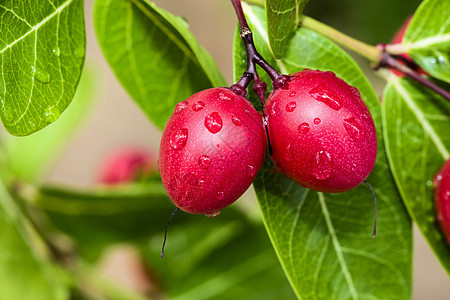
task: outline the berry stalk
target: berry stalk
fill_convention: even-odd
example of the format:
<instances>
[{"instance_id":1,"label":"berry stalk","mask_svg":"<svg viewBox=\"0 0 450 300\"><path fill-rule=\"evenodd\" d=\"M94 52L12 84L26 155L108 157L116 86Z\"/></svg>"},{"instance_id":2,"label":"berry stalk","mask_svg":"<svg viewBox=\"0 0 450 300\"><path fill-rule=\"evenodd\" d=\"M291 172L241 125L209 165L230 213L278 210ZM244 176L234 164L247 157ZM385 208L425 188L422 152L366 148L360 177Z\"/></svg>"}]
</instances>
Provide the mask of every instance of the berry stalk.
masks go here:
<instances>
[{"instance_id":1,"label":"berry stalk","mask_svg":"<svg viewBox=\"0 0 450 300\"><path fill-rule=\"evenodd\" d=\"M380 68L387 68L394 69L404 74L422 85L435 92L450 102L450 92L449 92L423 77L415 71L406 65L401 63L394 57L386 51L385 45L381 45L382 50L382 54L379 63L373 68L376 70Z\"/></svg>"},{"instance_id":2,"label":"berry stalk","mask_svg":"<svg viewBox=\"0 0 450 300\"><path fill-rule=\"evenodd\" d=\"M234 8L241 28L240 35L245 45L247 56L247 69L235 85L230 88L235 89L246 89L253 79L257 84L254 87L255 91L258 95L262 94L261 87L264 85L259 84L260 80L256 71L256 64L260 66L270 77L273 83L273 88L277 89L284 87L289 78L288 76L281 74L272 67L257 51L254 43L252 31L249 27L241 5L241 0L231 0Z\"/></svg>"}]
</instances>

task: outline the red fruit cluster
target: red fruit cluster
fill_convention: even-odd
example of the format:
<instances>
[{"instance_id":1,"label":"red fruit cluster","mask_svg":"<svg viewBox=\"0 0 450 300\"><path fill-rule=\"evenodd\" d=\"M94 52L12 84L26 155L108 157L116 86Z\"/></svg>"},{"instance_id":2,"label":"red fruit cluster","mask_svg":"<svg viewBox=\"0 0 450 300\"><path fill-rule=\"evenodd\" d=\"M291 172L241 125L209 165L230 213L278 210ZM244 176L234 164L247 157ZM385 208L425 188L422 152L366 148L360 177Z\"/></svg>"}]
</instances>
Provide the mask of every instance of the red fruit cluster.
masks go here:
<instances>
[{"instance_id":1,"label":"red fruit cluster","mask_svg":"<svg viewBox=\"0 0 450 300\"><path fill-rule=\"evenodd\" d=\"M277 170L305 187L324 192L342 192L352 189L364 181L374 167L377 148L375 127L371 116L357 89L350 86L331 72L304 70L289 77L289 82L280 89L275 89L269 97L264 108L266 114L269 138L273 152L272 158ZM202 91L179 103L169 120L163 133L160 149L159 166L163 183L170 197L177 207L187 212L214 216L242 195L252 182L263 163L266 146L266 138L262 117L255 110L249 101L226 88L216 88Z\"/></svg>"},{"instance_id":2,"label":"red fruit cluster","mask_svg":"<svg viewBox=\"0 0 450 300\"><path fill-rule=\"evenodd\" d=\"M448 244L450 244L450 159L448 159L443 166L435 176L433 181L435 188L435 206L437 214L437 218L444 233L446 237Z\"/></svg>"}]
</instances>

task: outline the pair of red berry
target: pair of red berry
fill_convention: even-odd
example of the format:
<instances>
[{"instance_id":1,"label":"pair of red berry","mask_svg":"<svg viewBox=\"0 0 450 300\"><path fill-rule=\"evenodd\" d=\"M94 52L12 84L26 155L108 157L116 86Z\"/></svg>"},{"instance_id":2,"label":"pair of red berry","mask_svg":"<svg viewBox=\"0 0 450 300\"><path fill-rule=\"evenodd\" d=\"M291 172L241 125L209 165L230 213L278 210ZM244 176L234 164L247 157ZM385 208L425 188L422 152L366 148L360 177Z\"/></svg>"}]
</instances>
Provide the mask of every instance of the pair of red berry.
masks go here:
<instances>
[{"instance_id":1,"label":"pair of red berry","mask_svg":"<svg viewBox=\"0 0 450 300\"><path fill-rule=\"evenodd\" d=\"M377 143L374 122L358 90L336 77L334 73L315 70L304 70L290 76L287 84L281 88L273 90L264 106L270 143L272 150L271 156L277 170L305 187L322 192L343 192L354 188L364 181L372 170L376 159ZM171 199L178 208L190 213L214 216L241 196L248 188L255 178L264 161L267 140L262 117L246 99L227 88L212 88L198 93L177 105L164 130L160 147L159 166L163 183Z\"/></svg>"}]
</instances>

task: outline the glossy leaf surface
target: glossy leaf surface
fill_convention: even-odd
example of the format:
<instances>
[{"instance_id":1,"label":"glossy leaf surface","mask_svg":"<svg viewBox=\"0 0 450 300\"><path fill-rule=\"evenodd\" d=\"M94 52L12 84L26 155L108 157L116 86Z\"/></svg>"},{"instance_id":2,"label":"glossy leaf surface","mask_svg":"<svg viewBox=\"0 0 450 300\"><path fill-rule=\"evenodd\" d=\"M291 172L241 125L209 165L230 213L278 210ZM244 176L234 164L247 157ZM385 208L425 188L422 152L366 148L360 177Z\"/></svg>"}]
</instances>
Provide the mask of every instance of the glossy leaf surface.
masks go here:
<instances>
[{"instance_id":1,"label":"glossy leaf surface","mask_svg":"<svg viewBox=\"0 0 450 300\"><path fill-rule=\"evenodd\" d=\"M425 0L419 7L413 17L408 27L402 42L405 46L406 52L410 54L415 61L434 77L450 83L450 1L444 0Z\"/></svg>"},{"instance_id":2,"label":"glossy leaf surface","mask_svg":"<svg viewBox=\"0 0 450 300\"><path fill-rule=\"evenodd\" d=\"M85 53L85 34L83 4L83 0L15 1L7 0L0 3L0 14L2 18L0 24L0 52L1 64L0 87L0 116L5 127L12 135L25 136L37 131L57 120L72 100L82 71Z\"/></svg>"},{"instance_id":3,"label":"glossy leaf surface","mask_svg":"<svg viewBox=\"0 0 450 300\"><path fill-rule=\"evenodd\" d=\"M305 6L309 0L302 0L298 1L294 0L266 0L265 4L268 33L269 40L271 48L276 57L280 58L285 55L290 36L293 34L300 22L303 12Z\"/></svg>"},{"instance_id":4,"label":"glossy leaf surface","mask_svg":"<svg viewBox=\"0 0 450 300\"><path fill-rule=\"evenodd\" d=\"M437 222L434 204L434 193L432 182L434 176L450 156L450 103L434 93L408 80L391 75L389 79L389 83L383 94L383 119L385 131L386 147L390 164L400 192L411 216L448 273L450 273L450 248L447 244Z\"/></svg>"},{"instance_id":5,"label":"glossy leaf surface","mask_svg":"<svg viewBox=\"0 0 450 300\"><path fill-rule=\"evenodd\" d=\"M143 0L114 0L110 1L96 0L94 13L96 33L104 54L116 75L124 87L144 112L158 127L163 128L177 103L187 98L200 90L215 86L225 86L224 81L215 63L209 55L197 42L189 30L185 21L160 8L151 2Z\"/></svg>"}]
</instances>

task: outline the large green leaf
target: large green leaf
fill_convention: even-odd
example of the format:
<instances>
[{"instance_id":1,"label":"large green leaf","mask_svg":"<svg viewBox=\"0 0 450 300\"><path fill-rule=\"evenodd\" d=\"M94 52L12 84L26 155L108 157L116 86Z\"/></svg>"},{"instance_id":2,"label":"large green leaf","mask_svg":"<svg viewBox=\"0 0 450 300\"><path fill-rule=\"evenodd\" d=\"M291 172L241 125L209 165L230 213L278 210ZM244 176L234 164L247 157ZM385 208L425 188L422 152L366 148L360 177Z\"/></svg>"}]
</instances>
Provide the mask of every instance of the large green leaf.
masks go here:
<instances>
[{"instance_id":1,"label":"large green leaf","mask_svg":"<svg viewBox=\"0 0 450 300\"><path fill-rule=\"evenodd\" d=\"M0 87L0 116L5 127L12 135L25 136L37 131L57 120L69 104L75 92L82 69L85 53L85 38L83 0L60 0L38 1L31 0L21 1L6 0L1 2L0 7L1 20L0 25L0 46L1 64Z\"/></svg>"},{"instance_id":2,"label":"large green leaf","mask_svg":"<svg viewBox=\"0 0 450 300\"><path fill-rule=\"evenodd\" d=\"M0 299L7 299L57 300L68 299L68 290L65 283L58 275L59 275L54 267L37 256L30 244L30 238L25 229L21 220L22 216L2 181L0 179L0 284Z\"/></svg>"},{"instance_id":3,"label":"large green leaf","mask_svg":"<svg viewBox=\"0 0 450 300\"><path fill-rule=\"evenodd\" d=\"M59 229L73 237L83 249L93 248L115 242L126 241L131 241L149 236L153 234L162 232L169 216L175 207L168 197L160 180L154 180L144 184L138 184L116 189L108 189L93 191L79 191L68 189L47 187L42 189L35 203L38 208L45 211L54 225ZM177 219L182 220L182 215Z\"/></svg>"},{"instance_id":4,"label":"large green leaf","mask_svg":"<svg viewBox=\"0 0 450 300\"><path fill-rule=\"evenodd\" d=\"M175 217L169 230L165 256L162 261L159 257L163 232L142 247L151 269L157 272L163 281L161 287L168 295L170 299L275 299L296 299L284 275L262 224L254 224L249 222L242 213L237 212L234 205L223 210L218 217L211 219L200 216L190 216L188 220L180 225Z\"/></svg>"},{"instance_id":5,"label":"large green leaf","mask_svg":"<svg viewBox=\"0 0 450 300\"><path fill-rule=\"evenodd\" d=\"M389 79L389 83L383 94L383 121L387 152L390 164L400 192L411 216L415 222L446 270L450 275L450 250L436 220L432 182L433 177L450 156L450 104L443 98L414 82L391 75Z\"/></svg>"},{"instance_id":6,"label":"large green leaf","mask_svg":"<svg viewBox=\"0 0 450 300\"><path fill-rule=\"evenodd\" d=\"M78 89L70 106L57 122L30 136L24 137L20 137L6 136L2 138L2 143L0 148L3 148L5 157L2 167L8 169L8 175L14 179L20 178L29 181L33 181L40 180L44 171L48 165L58 154L61 149L73 135L76 129L78 129L87 115L94 96L94 85L95 75L93 70L88 69L83 72Z\"/></svg>"},{"instance_id":7,"label":"large green leaf","mask_svg":"<svg viewBox=\"0 0 450 300\"><path fill-rule=\"evenodd\" d=\"M419 7L414 15L402 41L406 50L418 64L433 76L450 84L450 1L446 0L425 0Z\"/></svg>"},{"instance_id":8,"label":"large green leaf","mask_svg":"<svg viewBox=\"0 0 450 300\"><path fill-rule=\"evenodd\" d=\"M337 194L325 194L306 189L281 175L274 173L269 163L265 164L265 169L259 173L254 183L269 236L294 290L300 299L409 299L411 295L411 262L412 250L411 223L394 184L385 155L383 138L381 130L380 104L373 90L357 65L344 51L326 39L311 31L302 28L295 33L288 46L288 51L283 59L276 61L270 51L264 29L263 10L245 5L246 12L254 32L256 47L268 61L284 73L293 73L305 68L309 68L332 71L347 82L359 89L371 112L375 122L378 134L378 155L374 170L368 179L374 188L379 202L378 236L374 239L371 238L373 207L370 191L363 185L349 192ZM236 37L235 56L236 77L246 68L240 63L243 57L242 42Z\"/></svg>"},{"instance_id":9,"label":"large green leaf","mask_svg":"<svg viewBox=\"0 0 450 300\"><path fill-rule=\"evenodd\" d=\"M143 0L96 0L94 13L96 33L104 54L121 83L150 119L162 129L172 112L176 103L203 89L218 86L225 85L223 78L211 57L197 42L183 19L174 16L150 2Z\"/></svg>"},{"instance_id":10,"label":"large green leaf","mask_svg":"<svg viewBox=\"0 0 450 300\"><path fill-rule=\"evenodd\" d=\"M289 37L293 34L299 23L303 13L303 9L309 0L266 0L265 4L268 33L269 40L271 48L276 57L280 58L284 56L286 52L286 47L289 41Z\"/></svg>"}]
</instances>

